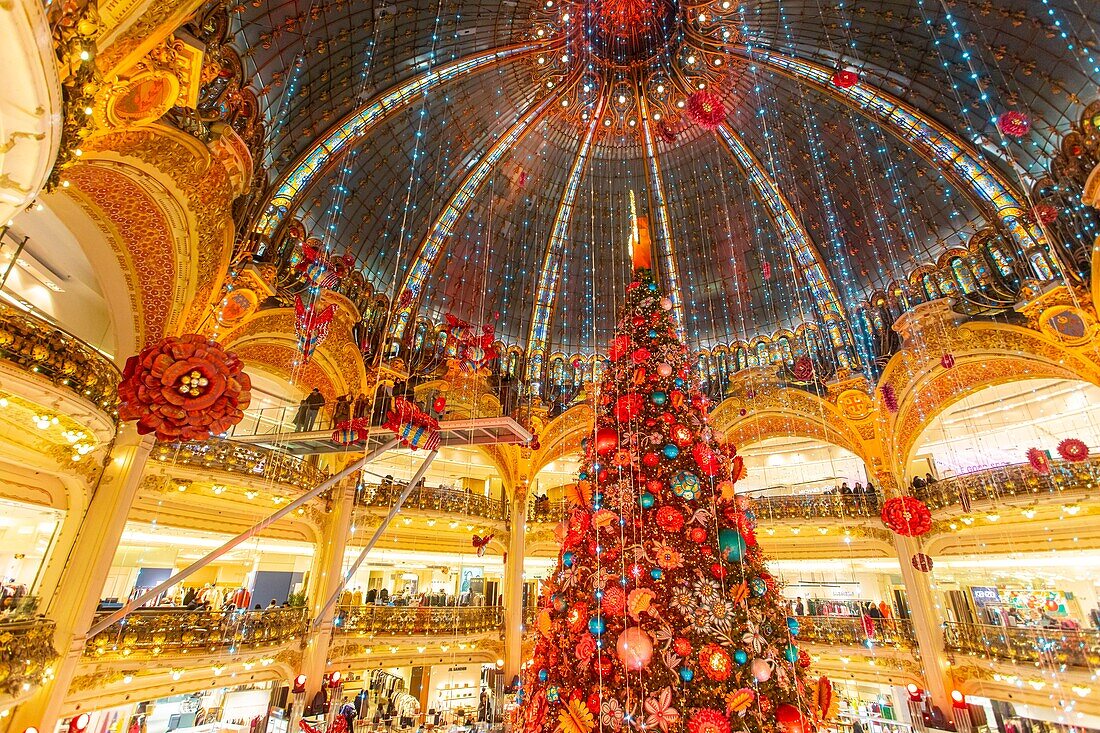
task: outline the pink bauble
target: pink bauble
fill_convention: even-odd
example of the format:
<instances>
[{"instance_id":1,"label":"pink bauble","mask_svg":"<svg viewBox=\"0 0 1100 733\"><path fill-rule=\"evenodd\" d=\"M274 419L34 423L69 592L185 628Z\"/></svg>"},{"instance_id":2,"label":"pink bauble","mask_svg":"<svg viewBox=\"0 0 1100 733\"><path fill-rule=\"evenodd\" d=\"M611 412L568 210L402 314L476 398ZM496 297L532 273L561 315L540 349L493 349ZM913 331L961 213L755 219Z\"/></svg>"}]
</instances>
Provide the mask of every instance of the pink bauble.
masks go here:
<instances>
[{"instance_id":1,"label":"pink bauble","mask_svg":"<svg viewBox=\"0 0 1100 733\"><path fill-rule=\"evenodd\" d=\"M772 676L773 670L771 663L767 659L756 658L751 665L751 671L755 679L760 682L767 681Z\"/></svg>"},{"instance_id":2,"label":"pink bauble","mask_svg":"<svg viewBox=\"0 0 1100 733\"><path fill-rule=\"evenodd\" d=\"M658 374L662 377L667 377L671 376L673 370L671 366L667 363L660 363L657 367Z\"/></svg>"},{"instance_id":3,"label":"pink bauble","mask_svg":"<svg viewBox=\"0 0 1100 733\"><path fill-rule=\"evenodd\" d=\"M660 300L660 305L662 309L667 311L672 309L673 304L670 298L665 297Z\"/></svg>"},{"instance_id":4,"label":"pink bauble","mask_svg":"<svg viewBox=\"0 0 1100 733\"><path fill-rule=\"evenodd\" d=\"M647 667L651 660L653 652L653 643L651 637L639 627L631 627L626 629L619 635L616 645L617 656L629 671L639 671Z\"/></svg>"}]
</instances>

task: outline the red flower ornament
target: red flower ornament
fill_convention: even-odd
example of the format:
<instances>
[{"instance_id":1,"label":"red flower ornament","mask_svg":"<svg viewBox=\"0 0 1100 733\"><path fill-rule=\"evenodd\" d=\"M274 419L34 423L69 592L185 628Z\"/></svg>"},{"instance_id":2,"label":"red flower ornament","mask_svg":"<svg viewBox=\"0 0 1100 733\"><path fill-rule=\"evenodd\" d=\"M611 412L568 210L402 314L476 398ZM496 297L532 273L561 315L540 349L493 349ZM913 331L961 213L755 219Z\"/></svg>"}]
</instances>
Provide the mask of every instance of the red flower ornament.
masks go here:
<instances>
[{"instance_id":1,"label":"red flower ornament","mask_svg":"<svg viewBox=\"0 0 1100 733\"><path fill-rule=\"evenodd\" d=\"M690 718L688 722L688 727L689 733L730 733L731 727L728 718L721 712L717 710L709 708L702 708L694 713Z\"/></svg>"},{"instance_id":2,"label":"red flower ornament","mask_svg":"<svg viewBox=\"0 0 1100 733\"><path fill-rule=\"evenodd\" d=\"M1027 135L1030 130L1031 122L1029 117L1024 113L1013 110L1005 112L998 117L997 124L999 131L1006 136L1018 139Z\"/></svg>"},{"instance_id":3,"label":"red flower ornament","mask_svg":"<svg viewBox=\"0 0 1100 733\"><path fill-rule=\"evenodd\" d=\"M727 114L725 106L721 98L716 94L705 91L696 91L688 97L685 112L691 121L707 130L715 130L724 120Z\"/></svg>"},{"instance_id":4,"label":"red flower ornament","mask_svg":"<svg viewBox=\"0 0 1100 733\"><path fill-rule=\"evenodd\" d=\"M1051 467L1050 459L1046 453L1036 448L1030 448L1026 454L1028 461L1034 470L1041 475L1049 475Z\"/></svg>"},{"instance_id":5,"label":"red flower ornament","mask_svg":"<svg viewBox=\"0 0 1100 733\"><path fill-rule=\"evenodd\" d=\"M838 70L831 76L831 81L834 86L841 89L848 89L854 86L859 80L858 74L849 70Z\"/></svg>"},{"instance_id":6,"label":"red flower ornament","mask_svg":"<svg viewBox=\"0 0 1100 733\"><path fill-rule=\"evenodd\" d=\"M1074 438L1069 438L1061 441L1057 447L1057 451L1062 458L1068 461L1075 462L1080 462L1086 460L1089 455L1089 450L1086 444L1081 440Z\"/></svg>"},{"instance_id":7,"label":"red flower ornament","mask_svg":"<svg viewBox=\"0 0 1100 733\"><path fill-rule=\"evenodd\" d=\"M889 499L883 505L881 517L886 527L897 534L914 537L923 535L931 530L931 514L929 509L922 501L911 496L902 496Z\"/></svg>"},{"instance_id":8,"label":"red flower ornament","mask_svg":"<svg viewBox=\"0 0 1100 733\"><path fill-rule=\"evenodd\" d=\"M127 360L118 390L120 420L137 420L137 429L140 434L154 433L159 441L207 440L211 435L225 433L243 418L243 411L250 403L250 380L237 356L223 349L218 343L198 334L166 337Z\"/></svg>"}]
</instances>

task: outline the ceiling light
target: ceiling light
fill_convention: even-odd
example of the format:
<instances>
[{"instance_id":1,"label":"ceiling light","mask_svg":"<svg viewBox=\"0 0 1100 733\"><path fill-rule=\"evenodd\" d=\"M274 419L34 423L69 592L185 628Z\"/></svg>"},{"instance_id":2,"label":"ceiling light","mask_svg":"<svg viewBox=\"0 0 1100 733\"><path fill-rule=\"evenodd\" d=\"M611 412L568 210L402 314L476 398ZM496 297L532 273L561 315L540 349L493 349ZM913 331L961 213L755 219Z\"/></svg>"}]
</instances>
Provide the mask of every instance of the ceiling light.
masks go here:
<instances>
[{"instance_id":1,"label":"ceiling light","mask_svg":"<svg viewBox=\"0 0 1100 733\"><path fill-rule=\"evenodd\" d=\"M618 97L618 101L621 105L622 104L626 102L626 96L621 94Z\"/></svg>"},{"instance_id":2,"label":"ceiling light","mask_svg":"<svg viewBox=\"0 0 1100 733\"><path fill-rule=\"evenodd\" d=\"M685 104L684 100L679 100L676 104L677 108L682 108L686 105Z\"/></svg>"},{"instance_id":3,"label":"ceiling light","mask_svg":"<svg viewBox=\"0 0 1100 733\"><path fill-rule=\"evenodd\" d=\"M659 112L655 112L652 117L654 121L660 120L661 116Z\"/></svg>"},{"instance_id":4,"label":"ceiling light","mask_svg":"<svg viewBox=\"0 0 1100 733\"><path fill-rule=\"evenodd\" d=\"M714 66L721 66L722 64L722 59L720 58L715 58L713 61Z\"/></svg>"},{"instance_id":5,"label":"ceiling light","mask_svg":"<svg viewBox=\"0 0 1100 733\"><path fill-rule=\"evenodd\" d=\"M689 55L687 58L687 63L690 64L695 64L696 62L696 57L693 55Z\"/></svg>"},{"instance_id":6,"label":"ceiling light","mask_svg":"<svg viewBox=\"0 0 1100 733\"><path fill-rule=\"evenodd\" d=\"M1036 514L1036 510L1033 508L1029 508L1021 511L1021 513L1025 518L1029 519L1033 519Z\"/></svg>"},{"instance_id":7,"label":"ceiling light","mask_svg":"<svg viewBox=\"0 0 1100 733\"><path fill-rule=\"evenodd\" d=\"M1080 506L1077 504L1068 504L1061 507L1062 511L1068 514L1072 515L1076 515L1080 510Z\"/></svg>"},{"instance_id":8,"label":"ceiling light","mask_svg":"<svg viewBox=\"0 0 1100 733\"><path fill-rule=\"evenodd\" d=\"M657 88L657 92L662 94L665 90L665 88L663 84L658 84Z\"/></svg>"},{"instance_id":9,"label":"ceiling light","mask_svg":"<svg viewBox=\"0 0 1100 733\"><path fill-rule=\"evenodd\" d=\"M567 54L563 54L561 57L561 61L564 63L568 63L569 58Z\"/></svg>"}]
</instances>

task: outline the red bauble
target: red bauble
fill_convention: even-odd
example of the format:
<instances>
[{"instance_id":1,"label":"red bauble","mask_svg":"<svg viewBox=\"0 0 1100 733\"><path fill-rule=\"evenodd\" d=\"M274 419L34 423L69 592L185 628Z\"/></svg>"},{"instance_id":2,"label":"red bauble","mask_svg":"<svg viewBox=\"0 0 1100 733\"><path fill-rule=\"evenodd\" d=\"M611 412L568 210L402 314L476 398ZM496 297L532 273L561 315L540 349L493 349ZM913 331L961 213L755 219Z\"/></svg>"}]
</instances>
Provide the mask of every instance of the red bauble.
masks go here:
<instances>
[{"instance_id":1,"label":"red bauble","mask_svg":"<svg viewBox=\"0 0 1100 733\"><path fill-rule=\"evenodd\" d=\"M928 555L924 553L917 553L912 556L911 561L912 566L917 570L923 572L930 572L932 569L934 564L932 558Z\"/></svg>"},{"instance_id":2,"label":"red bauble","mask_svg":"<svg viewBox=\"0 0 1100 733\"><path fill-rule=\"evenodd\" d=\"M600 601L600 607L601 611L609 615L616 616L621 616L625 611L627 599L625 591L619 583L618 579L614 579L602 590L602 597Z\"/></svg>"},{"instance_id":3,"label":"red bauble","mask_svg":"<svg viewBox=\"0 0 1100 733\"><path fill-rule=\"evenodd\" d=\"M651 479L646 482L646 490L658 497L665 489L665 484L658 479Z\"/></svg>"},{"instance_id":4,"label":"red bauble","mask_svg":"<svg viewBox=\"0 0 1100 733\"><path fill-rule=\"evenodd\" d=\"M669 506L663 506L658 509L656 516L656 524L663 530L667 532L678 532L684 526L684 518L681 512L673 507Z\"/></svg>"},{"instance_id":5,"label":"red bauble","mask_svg":"<svg viewBox=\"0 0 1100 733\"><path fill-rule=\"evenodd\" d=\"M1074 438L1069 438L1061 441L1057 447L1057 451L1062 458L1068 461L1075 462L1085 461L1089 455L1089 450L1086 444L1081 440Z\"/></svg>"},{"instance_id":6,"label":"red bauble","mask_svg":"<svg viewBox=\"0 0 1100 733\"><path fill-rule=\"evenodd\" d=\"M596 452L600 455L606 455L617 449L619 441L617 429L608 427L597 429L595 440Z\"/></svg>"},{"instance_id":7,"label":"red bauble","mask_svg":"<svg viewBox=\"0 0 1100 733\"><path fill-rule=\"evenodd\" d=\"M707 130L716 130L725 119L727 112L722 99L716 94L705 91L696 91L688 97L685 110L687 116L691 121Z\"/></svg>"},{"instance_id":8,"label":"red bauble","mask_svg":"<svg viewBox=\"0 0 1100 733\"><path fill-rule=\"evenodd\" d=\"M614 662L610 655L604 652L600 652L596 660L595 670L599 676L606 677L611 674L614 666Z\"/></svg>"},{"instance_id":9,"label":"red bauble","mask_svg":"<svg viewBox=\"0 0 1100 733\"><path fill-rule=\"evenodd\" d=\"M911 496L892 497L883 504L881 516L885 526L899 535L908 536L922 536L931 530L931 515L929 509L922 501Z\"/></svg>"},{"instance_id":10,"label":"red bauble","mask_svg":"<svg viewBox=\"0 0 1100 733\"><path fill-rule=\"evenodd\" d=\"M799 649L798 654L797 664L802 668L807 668L811 665L812 661L810 656L807 651L803 649Z\"/></svg>"},{"instance_id":11,"label":"red bauble","mask_svg":"<svg viewBox=\"0 0 1100 733\"><path fill-rule=\"evenodd\" d=\"M955 359L952 354L948 353L941 356L941 366L945 369L950 369L954 367L955 363Z\"/></svg>"},{"instance_id":12,"label":"red bauble","mask_svg":"<svg viewBox=\"0 0 1100 733\"><path fill-rule=\"evenodd\" d=\"M853 87L859 80L859 76L855 72L847 70L838 70L831 76L831 81L834 86L841 89L847 89Z\"/></svg>"},{"instance_id":13,"label":"red bauble","mask_svg":"<svg viewBox=\"0 0 1100 733\"><path fill-rule=\"evenodd\" d=\"M236 355L225 351L218 343L196 333L177 337L166 337L127 360L118 392L120 404L118 412L120 420L136 420L139 434L153 433L161 441L206 440L212 435L226 432L243 419L243 411L250 403L250 380Z\"/></svg>"},{"instance_id":14,"label":"red bauble","mask_svg":"<svg viewBox=\"0 0 1100 733\"><path fill-rule=\"evenodd\" d=\"M588 697L586 701L586 705L589 711L595 715L599 713L601 705L601 696L599 692L592 692Z\"/></svg>"},{"instance_id":15,"label":"red bauble","mask_svg":"<svg viewBox=\"0 0 1100 733\"><path fill-rule=\"evenodd\" d=\"M998 117L997 122L998 129L1006 136L1019 139L1027 135L1030 130L1031 122L1029 117L1024 113L1015 110L1011 110L1003 113Z\"/></svg>"},{"instance_id":16,"label":"red bauble","mask_svg":"<svg viewBox=\"0 0 1100 733\"><path fill-rule=\"evenodd\" d=\"M710 569L713 576L716 578L720 579L724 577L726 573L725 567L721 564L716 562L712 564Z\"/></svg>"},{"instance_id":17,"label":"red bauble","mask_svg":"<svg viewBox=\"0 0 1100 733\"><path fill-rule=\"evenodd\" d=\"M439 395L433 400L432 405L432 409L437 413L443 413L445 409L446 405L446 397L443 395Z\"/></svg>"},{"instance_id":18,"label":"red bauble","mask_svg":"<svg viewBox=\"0 0 1100 733\"><path fill-rule=\"evenodd\" d=\"M652 468L658 466L661 460L660 456L655 452L649 452L643 455L642 462L645 467Z\"/></svg>"},{"instance_id":19,"label":"red bauble","mask_svg":"<svg viewBox=\"0 0 1100 733\"><path fill-rule=\"evenodd\" d=\"M780 705L776 708L775 714L777 726L784 733L809 733L807 722L798 708L792 705L784 703Z\"/></svg>"}]
</instances>

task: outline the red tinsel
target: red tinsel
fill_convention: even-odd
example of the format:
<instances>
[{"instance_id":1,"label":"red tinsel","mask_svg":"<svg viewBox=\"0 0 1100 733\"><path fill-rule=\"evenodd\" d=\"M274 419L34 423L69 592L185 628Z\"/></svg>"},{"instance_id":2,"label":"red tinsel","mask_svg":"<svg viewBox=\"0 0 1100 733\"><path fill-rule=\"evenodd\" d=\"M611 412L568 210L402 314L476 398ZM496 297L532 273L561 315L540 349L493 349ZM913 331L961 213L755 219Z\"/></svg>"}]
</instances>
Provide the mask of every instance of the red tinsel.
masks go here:
<instances>
[{"instance_id":1,"label":"red tinsel","mask_svg":"<svg viewBox=\"0 0 1100 733\"><path fill-rule=\"evenodd\" d=\"M931 530L931 514L929 509L922 501L911 496L902 496L889 499L884 503L881 514L882 520L887 528L900 535L907 536L922 536Z\"/></svg>"},{"instance_id":2,"label":"red tinsel","mask_svg":"<svg viewBox=\"0 0 1100 733\"><path fill-rule=\"evenodd\" d=\"M997 125L1002 134L1014 138L1021 138L1028 134L1031 124L1030 118L1024 113L1018 111L1010 110L1000 115L997 121Z\"/></svg>"},{"instance_id":3,"label":"red tinsel","mask_svg":"<svg viewBox=\"0 0 1100 733\"><path fill-rule=\"evenodd\" d=\"M127 360L118 389L120 420L136 420L139 434L153 433L161 441L205 440L212 435L226 432L243 418L243 411L250 403L250 380L236 355L223 349L220 344L196 333L177 337L166 337Z\"/></svg>"},{"instance_id":4,"label":"red tinsel","mask_svg":"<svg viewBox=\"0 0 1100 733\"><path fill-rule=\"evenodd\" d=\"M892 385L887 384L880 386L880 392L882 397L883 403L891 413L895 413L898 411L899 407L895 391Z\"/></svg>"},{"instance_id":5,"label":"red tinsel","mask_svg":"<svg viewBox=\"0 0 1100 733\"><path fill-rule=\"evenodd\" d=\"M924 553L917 553L912 556L911 561L912 566L917 570L921 572L930 572L932 569L934 564L932 558L928 555Z\"/></svg>"},{"instance_id":6,"label":"red tinsel","mask_svg":"<svg viewBox=\"0 0 1100 733\"><path fill-rule=\"evenodd\" d=\"M847 89L855 85L859 80L859 76L855 72L847 70L838 70L833 75L831 79L833 85L838 88Z\"/></svg>"},{"instance_id":7,"label":"red tinsel","mask_svg":"<svg viewBox=\"0 0 1100 733\"><path fill-rule=\"evenodd\" d=\"M1036 472L1042 475L1046 475L1050 473L1051 464L1048 455L1037 448L1029 448L1026 454L1029 463Z\"/></svg>"},{"instance_id":8,"label":"red tinsel","mask_svg":"<svg viewBox=\"0 0 1100 733\"><path fill-rule=\"evenodd\" d=\"M727 113L722 99L716 94L705 91L696 91L688 97L685 112L691 121L707 130L715 130L725 119Z\"/></svg>"},{"instance_id":9,"label":"red tinsel","mask_svg":"<svg viewBox=\"0 0 1100 733\"><path fill-rule=\"evenodd\" d=\"M1085 461L1089 455L1089 450L1086 444L1081 440L1074 438L1068 438L1061 441L1057 447L1057 451L1062 458L1068 461L1075 462Z\"/></svg>"}]
</instances>

